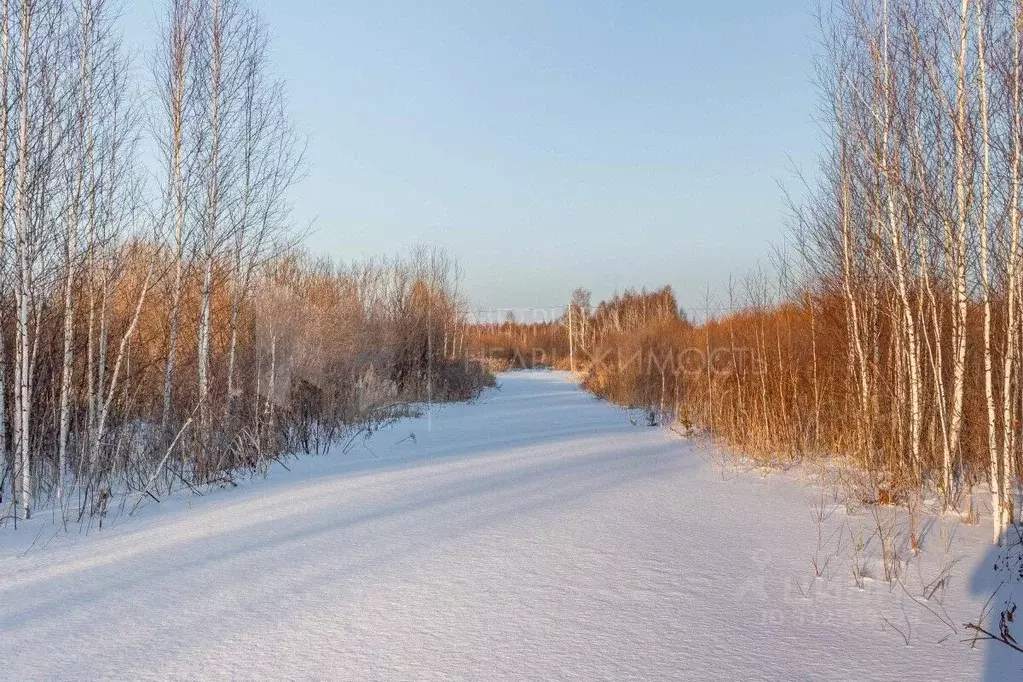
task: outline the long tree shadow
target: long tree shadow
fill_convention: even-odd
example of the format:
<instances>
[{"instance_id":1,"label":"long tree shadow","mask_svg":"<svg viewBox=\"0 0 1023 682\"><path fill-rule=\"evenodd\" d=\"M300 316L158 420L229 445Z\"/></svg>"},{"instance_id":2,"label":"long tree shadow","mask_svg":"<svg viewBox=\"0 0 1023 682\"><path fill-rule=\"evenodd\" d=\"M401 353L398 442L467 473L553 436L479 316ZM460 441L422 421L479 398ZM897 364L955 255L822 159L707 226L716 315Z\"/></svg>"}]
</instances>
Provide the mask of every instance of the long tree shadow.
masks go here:
<instances>
[{"instance_id":1,"label":"long tree shadow","mask_svg":"<svg viewBox=\"0 0 1023 682\"><path fill-rule=\"evenodd\" d=\"M214 565L242 559L249 555L286 555L287 549L391 517L411 517L457 501L470 508L474 501L487 501L487 510L472 512L471 524L451 528L441 540L448 540L494 523L507 523L523 512L556 507L594 494L698 465L692 458L681 456L678 448L666 443L624 453L606 453L593 457L575 459L540 468L527 462L497 477L482 480L472 473L423 493L414 501L394 501L376 509L338 515L326 514L320 522L310 522L306 513L278 515L245 528L243 536L229 539L226 548L209 547L214 540L225 540L221 533L138 552L128 563L135 566L127 571L124 560L109 566L86 566L76 574L66 574L32 587L32 592L53 595L26 608L8 611L0 620L0 630L29 627L37 620L52 618L54 610L89 610L89 605L120 593L200 570L217 575ZM307 501L313 508L326 509L337 502L337 496L324 491ZM655 466L627 466L631 461L646 459L659 455L671 454L658 460ZM401 552L383 554L362 567L400 558ZM16 585L5 598L7 608L18 601ZM165 534L174 535L177 525L163 528ZM174 558L191 554L196 556L182 562ZM613 476L607 466L617 464ZM187 518L181 524L196 523ZM301 497L301 489L293 494Z\"/></svg>"},{"instance_id":2,"label":"long tree shadow","mask_svg":"<svg viewBox=\"0 0 1023 682\"><path fill-rule=\"evenodd\" d=\"M119 517L108 522L105 536L95 542L115 544L125 532L138 537L130 546L111 550L102 558L91 557L84 562L93 566L120 561L139 553L172 551L176 544L226 532L236 532L261 522L262 517L272 518L278 522L307 513L309 504L318 504L324 496L335 500L339 486L360 486L364 480L376 482L380 475L388 473L416 477L425 483L433 476L447 476L447 466L459 461L467 467L489 466L488 460L499 457L503 463L528 462L548 457L553 445L560 454L572 450L583 452L606 447L608 437L634 437L637 432L603 411L584 420L558 419L556 428L545 428L541 425L509 423L502 409L502 418L494 420L497 429L508 435L493 435L468 441L438 433L418 444L397 449L388 441L381 442L382 457L372 454L366 456L330 454L325 456L304 458L303 465L294 471L276 470L247 495L228 490L200 501L196 508L178 506L159 513L159 521L155 528L139 527L134 519ZM68 563L44 565L16 582L21 585L67 574L83 563L76 559ZM210 528L210 518L223 518L224 508L239 511L231 525L219 523L216 528ZM646 431L646 435L680 446L677 440L654 431ZM186 524L180 535L166 533L168 524ZM303 502L296 502L294 485L303 485ZM399 431L390 430L377 433L377 439L389 438ZM574 396L577 408L582 394L576 389L564 395ZM468 431L485 431L474 427Z\"/></svg>"}]
</instances>

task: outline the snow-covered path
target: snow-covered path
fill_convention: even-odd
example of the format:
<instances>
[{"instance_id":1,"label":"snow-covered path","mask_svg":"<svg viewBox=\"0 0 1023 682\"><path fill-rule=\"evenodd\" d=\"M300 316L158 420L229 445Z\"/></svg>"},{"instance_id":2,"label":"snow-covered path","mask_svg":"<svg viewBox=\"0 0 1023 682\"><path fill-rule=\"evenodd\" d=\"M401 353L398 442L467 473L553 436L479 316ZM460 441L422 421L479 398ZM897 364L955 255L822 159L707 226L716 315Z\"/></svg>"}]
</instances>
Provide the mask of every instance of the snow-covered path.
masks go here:
<instances>
[{"instance_id":1,"label":"snow-covered path","mask_svg":"<svg viewBox=\"0 0 1023 682\"><path fill-rule=\"evenodd\" d=\"M782 477L724 474L701 452L669 432L631 423L627 413L597 401L556 373L524 373L501 376L502 388L478 404L444 406L427 418L398 424L344 457L309 458L242 489L150 507L138 518L117 520L103 532L57 537L24 553L36 533L31 529L0 537L0 679L723 679L982 679L992 649L971 650L923 610L905 612L887 586L857 590L847 566L839 566L832 580L811 585L815 526L810 521L810 490ZM956 568L961 578L945 603L953 619L971 618L987 596L966 592L976 555ZM881 622L885 613L896 625L907 619L913 629L910 646ZM957 541L973 547L973 529Z\"/></svg>"}]
</instances>

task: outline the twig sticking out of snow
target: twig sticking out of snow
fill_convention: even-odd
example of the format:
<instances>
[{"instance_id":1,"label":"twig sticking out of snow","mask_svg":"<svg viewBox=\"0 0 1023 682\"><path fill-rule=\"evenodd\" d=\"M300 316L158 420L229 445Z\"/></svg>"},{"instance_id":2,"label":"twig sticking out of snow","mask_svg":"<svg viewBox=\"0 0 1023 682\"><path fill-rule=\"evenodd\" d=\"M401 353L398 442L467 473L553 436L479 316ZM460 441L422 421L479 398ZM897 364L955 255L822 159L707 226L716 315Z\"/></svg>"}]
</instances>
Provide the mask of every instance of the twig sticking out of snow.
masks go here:
<instances>
[{"instance_id":1,"label":"twig sticking out of snow","mask_svg":"<svg viewBox=\"0 0 1023 682\"><path fill-rule=\"evenodd\" d=\"M191 415L184 423L177 433L167 450L160 464L153 473L141 492L138 500L129 514L129 516L133 515L138 509L140 505L147 495L156 500L149 490L168 460L175 447L183 434L193 422L193 418Z\"/></svg>"}]
</instances>

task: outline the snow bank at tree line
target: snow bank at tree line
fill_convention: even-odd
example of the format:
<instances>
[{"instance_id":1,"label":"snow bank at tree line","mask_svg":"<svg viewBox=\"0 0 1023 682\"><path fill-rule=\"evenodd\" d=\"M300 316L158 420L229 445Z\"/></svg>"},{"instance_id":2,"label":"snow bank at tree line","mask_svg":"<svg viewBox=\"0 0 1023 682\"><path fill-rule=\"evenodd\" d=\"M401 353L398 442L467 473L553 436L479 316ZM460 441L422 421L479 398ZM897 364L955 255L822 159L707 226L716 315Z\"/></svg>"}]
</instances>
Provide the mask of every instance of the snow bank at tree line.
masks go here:
<instances>
[{"instance_id":1,"label":"snow bank at tree line","mask_svg":"<svg viewBox=\"0 0 1023 682\"><path fill-rule=\"evenodd\" d=\"M871 525L870 512L833 508L820 526L811 519L816 492L791 476L732 473L686 441L583 393L563 373L527 372L501 375L501 387L475 405L447 405L379 432L345 456L307 457L242 488L148 505L137 517L110 519L103 532L56 534L45 517L0 534L0 679L531 679L1006 680L1021 677L1023 657L991 643L971 650L962 623L977 618L994 586L986 526L966 526L953 519L929 519L922 553L903 570L905 589L882 582L876 541L855 553L856 528ZM811 558L826 540L834 544L825 578L815 579ZM954 561L946 588L926 601L921 592ZM869 576L855 585L853 557Z\"/></svg>"}]
</instances>

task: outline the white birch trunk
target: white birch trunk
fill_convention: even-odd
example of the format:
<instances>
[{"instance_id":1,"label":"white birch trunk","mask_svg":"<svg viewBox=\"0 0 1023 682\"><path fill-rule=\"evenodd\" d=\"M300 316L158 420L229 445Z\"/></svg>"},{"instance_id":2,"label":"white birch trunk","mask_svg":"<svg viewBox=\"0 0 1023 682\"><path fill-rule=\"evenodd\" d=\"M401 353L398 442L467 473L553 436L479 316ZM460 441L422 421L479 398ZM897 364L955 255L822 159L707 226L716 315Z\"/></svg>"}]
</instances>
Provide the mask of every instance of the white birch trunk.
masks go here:
<instances>
[{"instance_id":1,"label":"white birch trunk","mask_svg":"<svg viewBox=\"0 0 1023 682\"><path fill-rule=\"evenodd\" d=\"M16 344L16 361L18 366L16 418L17 422L16 443L21 474L21 507L25 519L30 518L32 505L32 488L29 435L31 412L31 400L29 384L30 340L29 336L30 274L29 196L28 191L29 156L29 105L31 69L31 34L34 4L28 0L22 0L20 7L20 31L21 61L19 73L19 144L15 193L18 272L16 288L17 325Z\"/></svg>"},{"instance_id":2,"label":"white birch trunk","mask_svg":"<svg viewBox=\"0 0 1023 682\"><path fill-rule=\"evenodd\" d=\"M993 384L993 363L991 341L991 301L989 229L990 180L990 143L987 78L986 72L985 34L983 0L977 0L976 9L977 27L978 75L983 163L981 185L980 222L979 227L981 290L983 301L983 353L985 398L987 418L987 436L990 465L990 485L993 515L993 541L999 545L1005 529L1005 504L999 468L995 400Z\"/></svg>"}]
</instances>

